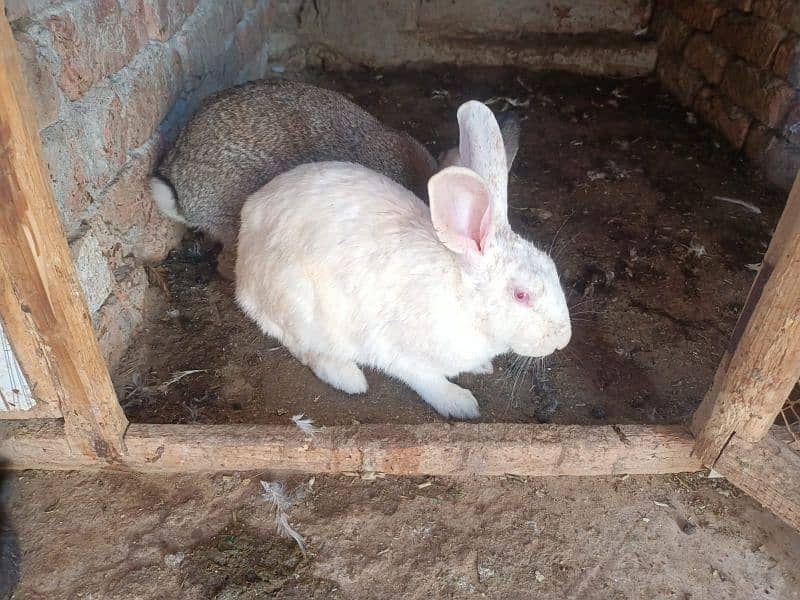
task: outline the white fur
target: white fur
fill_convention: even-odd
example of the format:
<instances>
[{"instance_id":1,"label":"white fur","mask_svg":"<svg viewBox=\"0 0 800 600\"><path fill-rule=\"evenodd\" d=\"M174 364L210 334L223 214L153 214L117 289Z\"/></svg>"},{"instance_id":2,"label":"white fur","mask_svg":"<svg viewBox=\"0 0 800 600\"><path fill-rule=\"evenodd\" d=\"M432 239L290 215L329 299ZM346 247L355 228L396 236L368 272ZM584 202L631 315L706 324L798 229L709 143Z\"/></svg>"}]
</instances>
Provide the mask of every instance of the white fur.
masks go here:
<instances>
[{"instance_id":1,"label":"white fur","mask_svg":"<svg viewBox=\"0 0 800 600\"><path fill-rule=\"evenodd\" d=\"M154 201L161 213L171 219L184 224L188 224L186 220L178 211L177 201L173 191L164 181L157 177L150 178L150 185Z\"/></svg>"},{"instance_id":2,"label":"white fur","mask_svg":"<svg viewBox=\"0 0 800 600\"><path fill-rule=\"evenodd\" d=\"M438 173L429 184L431 211L409 191L382 175L355 164L330 162L303 165L279 176L249 198L243 206L236 271L236 299L246 314L257 322L264 333L280 340L290 352L330 385L351 393L365 392L368 386L359 365L377 368L405 382L444 417L475 418L480 414L473 394L447 380L463 372L489 372L492 358L510 350L529 356L544 356L566 345L571 334L567 307L552 259L510 230L505 212L506 190L490 201L491 227L484 253L451 242L460 228L449 230L446 247L430 220L433 209L446 218L448 213L441 197L455 183L478 180L488 195L489 183L466 169L455 167ZM487 169L495 189L505 175L505 156L494 161L485 160L477 166ZM514 300L515 285L530 289L535 300L529 308ZM467 186L446 198L450 206L460 206L457 201ZM495 121L493 130L479 135L500 136ZM490 170L502 166L502 176Z\"/></svg>"}]
</instances>

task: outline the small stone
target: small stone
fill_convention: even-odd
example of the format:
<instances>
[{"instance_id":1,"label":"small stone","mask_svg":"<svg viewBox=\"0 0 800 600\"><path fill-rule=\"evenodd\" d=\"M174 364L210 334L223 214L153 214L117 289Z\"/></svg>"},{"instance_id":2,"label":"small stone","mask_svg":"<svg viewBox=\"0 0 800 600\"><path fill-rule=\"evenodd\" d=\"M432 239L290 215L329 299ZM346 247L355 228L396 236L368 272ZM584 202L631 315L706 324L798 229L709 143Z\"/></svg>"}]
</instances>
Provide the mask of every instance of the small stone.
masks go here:
<instances>
[{"instance_id":1,"label":"small stone","mask_svg":"<svg viewBox=\"0 0 800 600\"><path fill-rule=\"evenodd\" d=\"M174 554L169 554L164 557L164 561L165 565L171 568L178 568L185 559L185 555L182 551Z\"/></svg>"},{"instance_id":2,"label":"small stone","mask_svg":"<svg viewBox=\"0 0 800 600\"><path fill-rule=\"evenodd\" d=\"M692 523L687 521L683 526L681 529L685 534L689 535L693 535L696 531L696 525L692 524Z\"/></svg>"},{"instance_id":3,"label":"small stone","mask_svg":"<svg viewBox=\"0 0 800 600\"><path fill-rule=\"evenodd\" d=\"M535 578L537 582L542 583L545 579L544 575L540 572L538 571L539 570L535 571Z\"/></svg>"}]
</instances>

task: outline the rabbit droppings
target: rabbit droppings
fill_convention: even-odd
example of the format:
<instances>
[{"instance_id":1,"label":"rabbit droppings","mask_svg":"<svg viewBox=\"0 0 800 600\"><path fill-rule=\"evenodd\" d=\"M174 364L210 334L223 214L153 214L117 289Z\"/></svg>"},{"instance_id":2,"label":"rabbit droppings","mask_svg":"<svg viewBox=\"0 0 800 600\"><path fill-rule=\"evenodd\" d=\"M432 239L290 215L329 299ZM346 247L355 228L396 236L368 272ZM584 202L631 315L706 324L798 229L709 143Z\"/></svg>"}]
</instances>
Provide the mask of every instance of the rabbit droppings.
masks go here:
<instances>
[{"instance_id":1,"label":"rabbit droppings","mask_svg":"<svg viewBox=\"0 0 800 600\"><path fill-rule=\"evenodd\" d=\"M492 373L492 358L509 350L525 356L545 356L565 346L571 337L569 312L554 263L548 255L510 230L507 217L507 160L498 123L488 107L472 100L458 108L461 162L470 168L448 167L432 177L427 185L431 209L412 193L385 176L353 163L331 162L303 165L279 176L246 200L243 208L236 269L236 298L244 312L325 382L348 393L366 393L368 385L359 365L377 368L405 382L444 417L478 418L478 404L472 393L447 380L461 373Z\"/></svg>"},{"instance_id":2,"label":"rabbit droppings","mask_svg":"<svg viewBox=\"0 0 800 600\"><path fill-rule=\"evenodd\" d=\"M296 81L273 79L248 83L223 91L207 99L183 129L151 180L151 187L156 204L166 216L200 230L224 245L218 263L220 274L232 277L240 210L246 198L276 176L301 164L333 160L357 163L383 174L424 198L428 179L437 169L436 161L424 147L409 135L389 128L338 93ZM519 123L516 114L505 115L503 128L508 130L510 152L515 153L518 145ZM458 164L458 152L449 151L448 164Z\"/></svg>"}]
</instances>

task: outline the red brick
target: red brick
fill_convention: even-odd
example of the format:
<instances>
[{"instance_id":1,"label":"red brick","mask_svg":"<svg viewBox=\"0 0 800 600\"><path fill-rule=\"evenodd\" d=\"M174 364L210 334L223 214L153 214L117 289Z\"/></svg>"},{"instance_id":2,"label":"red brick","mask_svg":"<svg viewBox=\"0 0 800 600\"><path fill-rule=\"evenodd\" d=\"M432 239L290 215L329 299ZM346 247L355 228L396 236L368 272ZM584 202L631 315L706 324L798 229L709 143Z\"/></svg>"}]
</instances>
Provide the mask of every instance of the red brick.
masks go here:
<instances>
[{"instance_id":1,"label":"red brick","mask_svg":"<svg viewBox=\"0 0 800 600\"><path fill-rule=\"evenodd\" d=\"M744 108L760 121L770 127L776 127L781 124L791 103L795 97L795 91L784 82L774 77L771 72L758 70L740 61L732 61L726 69L721 84L722 91L736 104Z\"/></svg>"},{"instance_id":2,"label":"red brick","mask_svg":"<svg viewBox=\"0 0 800 600\"><path fill-rule=\"evenodd\" d=\"M45 22L54 37L54 46L61 59L61 69L58 80L61 87L70 100L77 99L96 83L123 67L143 45L146 35L140 9L141 0L132 0L123 12L117 0L103 0L96 3L77 3L52 15Z\"/></svg>"},{"instance_id":3,"label":"red brick","mask_svg":"<svg viewBox=\"0 0 800 600\"><path fill-rule=\"evenodd\" d=\"M736 149L740 149L744 143L752 120L750 116L721 96L717 90L710 87L706 87L698 93L694 103L694 109L700 117L722 134L729 143Z\"/></svg>"},{"instance_id":4,"label":"red brick","mask_svg":"<svg viewBox=\"0 0 800 600\"><path fill-rule=\"evenodd\" d=\"M143 310L145 294L148 286L147 277L142 267L120 268L115 275L116 279L114 288L111 295L99 311L94 320L95 328L101 350L109 366L112 370L116 367L141 324L143 320Z\"/></svg>"},{"instance_id":5,"label":"red brick","mask_svg":"<svg viewBox=\"0 0 800 600\"><path fill-rule=\"evenodd\" d=\"M210 70L210 65L214 64L215 58L224 47L226 39L226 33L219 24L206 19L200 21L192 32L181 31L176 37L176 45L185 47L185 67L189 74L200 77Z\"/></svg>"},{"instance_id":6,"label":"red brick","mask_svg":"<svg viewBox=\"0 0 800 600\"><path fill-rule=\"evenodd\" d=\"M149 139L176 100L182 81L179 56L177 52L166 46L151 45L136 58L119 76L119 95L125 98L124 117L122 125L125 132L126 150L133 150Z\"/></svg>"},{"instance_id":7,"label":"red brick","mask_svg":"<svg viewBox=\"0 0 800 600\"><path fill-rule=\"evenodd\" d=\"M660 56L658 62L656 71L660 80L669 93L685 106L691 106L696 94L704 86L704 81L700 72L685 64L681 60L666 56Z\"/></svg>"},{"instance_id":8,"label":"red brick","mask_svg":"<svg viewBox=\"0 0 800 600\"><path fill-rule=\"evenodd\" d=\"M753 7L754 12L760 16L771 20L797 33L800 33L800 3L796 0L756 0Z\"/></svg>"},{"instance_id":9,"label":"red brick","mask_svg":"<svg viewBox=\"0 0 800 600\"><path fill-rule=\"evenodd\" d=\"M77 142L78 135L71 123L59 122L42 131L43 158L48 170L55 198L67 237L73 237L79 228L85 212L91 203L91 197L86 189L89 181Z\"/></svg>"},{"instance_id":10,"label":"red brick","mask_svg":"<svg viewBox=\"0 0 800 600\"><path fill-rule=\"evenodd\" d=\"M162 215L153 202L148 189L146 193L144 208L146 220L142 233L134 240L132 252L135 257L141 261L148 263L159 262L165 258L171 249L179 243L185 230L184 226Z\"/></svg>"},{"instance_id":11,"label":"red brick","mask_svg":"<svg viewBox=\"0 0 800 600\"><path fill-rule=\"evenodd\" d=\"M225 32L233 31L244 15L245 8L241 0L219 0L222 11L222 27Z\"/></svg>"},{"instance_id":12,"label":"red brick","mask_svg":"<svg viewBox=\"0 0 800 600\"><path fill-rule=\"evenodd\" d=\"M776 53L773 66L773 71L780 77L786 80L795 88L800 87L800 37L795 35L785 40L779 47Z\"/></svg>"},{"instance_id":13,"label":"red brick","mask_svg":"<svg viewBox=\"0 0 800 600\"><path fill-rule=\"evenodd\" d=\"M63 122L68 124L70 133L66 143L80 156L85 170L86 180L85 187L93 195L104 187L126 160L128 148L125 133L124 98L120 98L109 85L97 85L79 100L67 106Z\"/></svg>"},{"instance_id":14,"label":"red brick","mask_svg":"<svg viewBox=\"0 0 800 600\"><path fill-rule=\"evenodd\" d=\"M162 41L168 40L179 30L186 19L194 10L196 2L192 0L144 0L144 16L148 34L151 39Z\"/></svg>"},{"instance_id":15,"label":"red brick","mask_svg":"<svg viewBox=\"0 0 800 600\"><path fill-rule=\"evenodd\" d=\"M657 36L659 52L664 52L670 54L679 54L683 49L692 32L692 28L683 21L668 11L659 12L659 20L657 26Z\"/></svg>"},{"instance_id":16,"label":"red brick","mask_svg":"<svg viewBox=\"0 0 800 600\"><path fill-rule=\"evenodd\" d=\"M763 68L769 66L780 43L786 35L785 30L779 26L759 17L729 14L719 20L712 34L716 42L757 66Z\"/></svg>"},{"instance_id":17,"label":"red brick","mask_svg":"<svg viewBox=\"0 0 800 600\"><path fill-rule=\"evenodd\" d=\"M29 93L33 101L39 128L42 129L54 123L58 118L61 98L53 72L53 67L37 49L36 44L32 37L24 32L14 32L18 51L22 60L23 73Z\"/></svg>"},{"instance_id":18,"label":"red brick","mask_svg":"<svg viewBox=\"0 0 800 600\"><path fill-rule=\"evenodd\" d=\"M708 81L715 84L720 82L725 68L730 60L730 54L725 50L716 45L707 34L697 32L690 40L686 47L684 54L687 63L691 66L700 70Z\"/></svg>"},{"instance_id":19,"label":"red brick","mask_svg":"<svg viewBox=\"0 0 800 600\"><path fill-rule=\"evenodd\" d=\"M19 19L34 16L46 9L55 7L62 4L63 0L6 0L5 7L6 17L10 23Z\"/></svg>"},{"instance_id":20,"label":"red brick","mask_svg":"<svg viewBox=\"0 0 800 600\"><path fill-rule=\"evenodd\" d=\"M712 0L673 0L673 9L685 22L694 27L706 31L711 31L714 27L718 19L727 12L727 8Z\"/></svg>"},{"instance_id":21,"label":"red brick","mask_svg":"<svg viewBox=\"0 0 800 600\"><path fill-rule=\"evenodd\" d=\"M255 16L251 14L250 18L243 19L238 25L235 32L235 38L240 57L240 62L245 63L261 49L265 43L264 32Z\"/></svg>"}]
</instances>

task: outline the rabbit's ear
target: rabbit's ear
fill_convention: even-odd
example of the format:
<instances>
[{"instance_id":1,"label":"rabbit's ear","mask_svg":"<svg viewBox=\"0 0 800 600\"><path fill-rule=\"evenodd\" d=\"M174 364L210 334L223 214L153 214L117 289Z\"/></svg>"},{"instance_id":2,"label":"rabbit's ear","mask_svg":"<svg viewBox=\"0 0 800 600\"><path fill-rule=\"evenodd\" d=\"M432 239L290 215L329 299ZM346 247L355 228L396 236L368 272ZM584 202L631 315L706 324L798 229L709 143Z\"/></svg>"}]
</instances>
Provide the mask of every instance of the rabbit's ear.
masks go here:
<instances>
[{"instance_id":1,"label":"rabbit's ear","mask_svg":"<svg viewBox=\"0 0 800 600\"><path fill-rule=\"evenodd\" d=\"M435 175L428 181L428 190L432 222L440 241L450 250L459 254L484 253L487 241L491 233L492 217L490 193L485 181L471 170L460 167L448 167Z\"/></svg>"},{"instance_id":2,"label":"rabbit's ear","mask_svg":"<svg viewBox=\"0 0 800 600\"><path fill-rule=\"evenodd\" d=\"M483 178L490 193L492 208L492 216L496 224L507 223L507 201L508 169L506 151L502 135L496 119L491 110L483 103L476 101L468 101L460 106L457 112L459 127L459 149L461 165L472 170Z\"/></svg>"},{"instance_id":3,"label":"rabbit's ear","mask_svg":"<svg viewBox=\"0 0 800 600\"><path fill-rule=\"evenodd\" d=\"M507 167L510 172L514 160L518 152L520 139L521 122L519 113L509 110L498 115L497 120L503 139L505 150Z\"/></svg>"}]
</instances>

